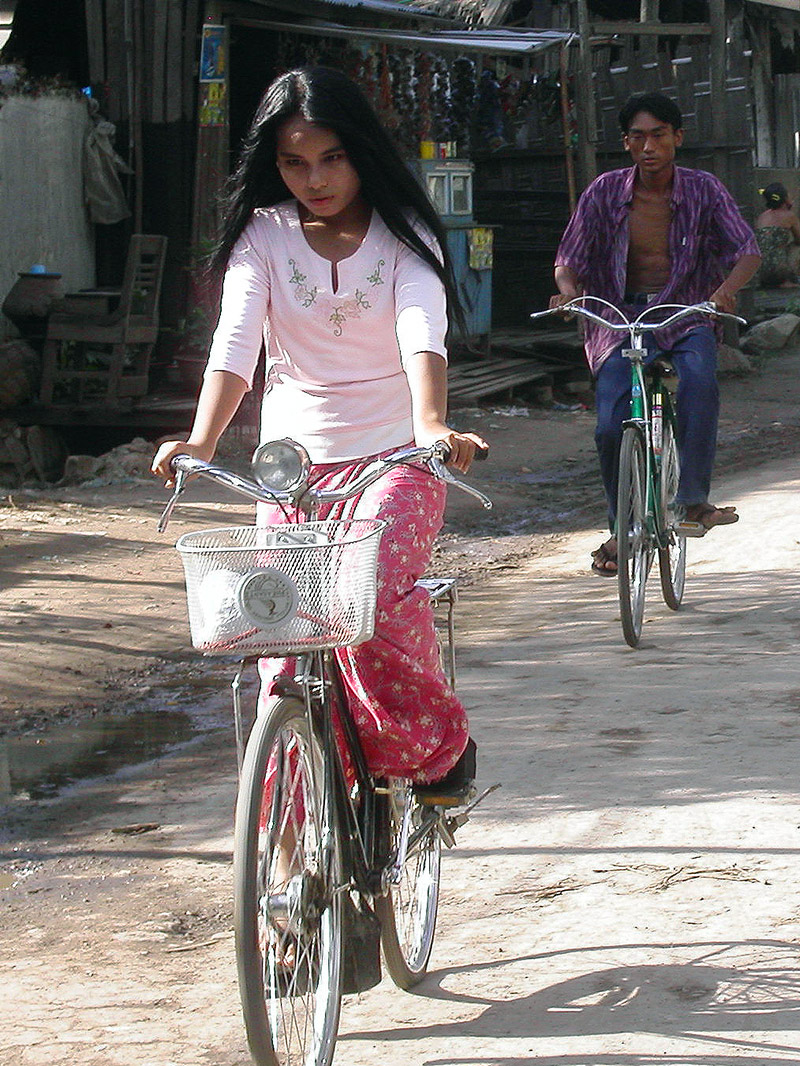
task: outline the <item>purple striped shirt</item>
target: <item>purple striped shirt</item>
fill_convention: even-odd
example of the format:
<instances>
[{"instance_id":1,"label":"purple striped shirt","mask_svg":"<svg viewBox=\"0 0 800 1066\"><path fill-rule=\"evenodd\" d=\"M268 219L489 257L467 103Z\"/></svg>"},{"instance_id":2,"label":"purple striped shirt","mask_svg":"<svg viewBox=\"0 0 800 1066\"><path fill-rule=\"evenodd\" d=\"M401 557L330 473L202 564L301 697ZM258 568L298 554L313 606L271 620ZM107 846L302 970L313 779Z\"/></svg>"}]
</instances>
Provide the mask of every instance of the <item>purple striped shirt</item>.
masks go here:
<instances>
[{"instance_id":1,"label":"purple striped shirt","mask_svg":"<svg viewBox=\"0 0 800 1066\"><path fill-rule=\"evenodd\" d=\"M672 214L669 231L671 270L667 285L653 297L652 303L696 303L709 299L742 255L760 255L755 236L725 186L711 173L675 166L671 202ZM603 173L585 189L561 240L555 264L572 268L587 295L601 296L620 307L631 317L643 309L624 305L629 244L629 214L636 173L636 166ZM595 375L604 361L625 336L586 321L585 346L589 366ZM668 329L654 333L660 349L668 351L678 338L708 319L690 316ZM613 321L615 317L596 306L591 308Z\"/></svg>"}]
</instances>

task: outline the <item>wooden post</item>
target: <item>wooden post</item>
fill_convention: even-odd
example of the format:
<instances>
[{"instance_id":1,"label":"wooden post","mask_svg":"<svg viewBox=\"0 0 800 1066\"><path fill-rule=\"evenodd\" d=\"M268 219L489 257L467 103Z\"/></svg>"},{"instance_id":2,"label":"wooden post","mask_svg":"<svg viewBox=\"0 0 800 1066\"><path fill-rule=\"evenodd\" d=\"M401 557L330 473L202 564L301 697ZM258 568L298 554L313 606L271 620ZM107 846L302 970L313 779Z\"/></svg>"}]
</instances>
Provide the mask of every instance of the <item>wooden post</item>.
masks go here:
<instances>
[{"instance_id":1,"label":"wooden post","mask_svg":"<svg viewBox=\"0 0 800 1066\"><path fill-rule=\"evenodd\" d=\"M750 37L752 48L753 93L755 114L754 119L756 146L756 165L760 167L771 167L775 165L773 85L770 24L765 18L750 16Z\"/></svg>"},{"instance_id":2,"label":"wooden post","mask_svg":"<svg viewBox=\"0 0 800 1066\"><path fill-rule=\"evenodd\" d=\"M580 178L582 186L586 187L597 176L597 167L595 146L596 138L596 127L594 89L592 74L592 61L587 0L576 0L576 12L579 41L579 61L576 79L576 95L575 104L578 128L578 155L580 166Z\"/></svg>"},{"instance_id":3,"label":"wooden post","mask_svg":"<svg viewBox=\"0 0 800 1066\"><path fill-rule=\"evenodd\" d=\"M709 0L709 19L712 30L710 44L710 94L714 172L719 179L726 184L728 177L727 154L728 127L727 120L726 67L726 41L727 33L726 0Z\"/></svg>"},{"instance_id":4,"label":"wooden post","mask_svg":"<svg viewBox=\"0 0 800 1066\"><path fill-rule=\"evenodd\" d=\"M132 151L134 175L133 232L138 233L142 232L144 167L142 130L143 84L142 72L143 56L143 33L141 0L126 0L125 42L127 51L127 64L129 103L130 141Z\"/></svg>"},{"instance_id":5,"label":"wooden post","mask_svg":"<svg viewBox=\"0 0 800 1066\"><path fill-rule=\"evenodd\" d=\"M89 63L89 81L94 86L102 86L106 78L105 49L103 30L103 12L100 0L86 0L86 14L87 40Z\"/></svg>"},{"instance_id":6,"label":"wooden post","mask_svg":"<svg viewBox=\"0 0 800 1066\"><path fill-rule=\"evenodd\" d=\"M217 237L219 221L219 195L228 173L228 142L229 138L227 33L225 32L221 46L224 50L219 77L207 81L207 72L200 70L197 122L198 128L192 230L192 244L196 253ZM220 3L206 0L203 26L221 26L222 16Z\"/></svg>"},{"instance_id":7,"label":"wooden post","mask_svg":"<svg viewBox=\"0 0 800 1066\"><path fill-rule=\"evenodd\" d=\"M658 55L658 37L643 35L639 40L639 50L642 63L656 64ZM659 0L640 0L640 23L653 23L659 21Z\"/></svg>"},{"instance_id":8,"label":"wooden post","mask_svg":"<svg viewBox=\"0 0 800 1066\"><path fill-rule=\"evenodd\" d=\"M573 149L569 117L568 61L568 48L565 42L560 45L559 63L560 69L560 93L562 124L569 203L571 213L575 210L577 201Z\"/></svg>"}]
</instances>

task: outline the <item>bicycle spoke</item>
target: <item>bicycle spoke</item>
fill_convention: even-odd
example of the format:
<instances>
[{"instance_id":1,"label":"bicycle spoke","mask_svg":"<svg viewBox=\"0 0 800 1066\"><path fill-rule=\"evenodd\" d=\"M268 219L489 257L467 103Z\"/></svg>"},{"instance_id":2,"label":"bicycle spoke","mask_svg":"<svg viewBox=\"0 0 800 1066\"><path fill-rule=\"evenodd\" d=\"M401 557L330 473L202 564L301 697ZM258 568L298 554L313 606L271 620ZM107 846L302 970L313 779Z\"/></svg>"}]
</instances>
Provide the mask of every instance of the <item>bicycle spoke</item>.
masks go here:
<instances>
[{"instance_id":1,"label":"bicycle spoke","mask_svg":"<svg viewBox=\"0 0 800 1066\"><path fill-rule=\"evenodd\" d=\"M626 642L634 648L639 644L643 620L646 585L653 556L653 541L647 522L646 458L642 438L637 428L630 427L624 432L620 456L617 533L618 557L618 581L621 622Z\"/></svg>"},{"instance_id":2,"label":"bicycle spoke","mask_svg":"<svg viewBox=\"0 0 800 1066\"><path fill-rule=\"evenodd\" d=\"M237 809L234 853L236 942L243 1013L252 1055L258 1066L324 1066L332 1059L340 1002L341 931L341 904L336 888L339 876L338 846L324 798L317 793L316 785L321 779L322 750L318 736L310 729L302 704L292 699L280 700L264 719L257 719L248 742Z\"/></svg>"},{"instance_id":3,"label":"bicycle spoke","mask_svg":"<svg viewBox=\"0 0 800 1066\"><path fill-rule=\"evenodd\" d=\"M663 597L668 607L676 611L681 605L685 584L686 560L686 538L679 535L674 528L677 515L676 497L680 478L680 467L676 442L672 424L665 422L663 439L660 504L660 522L665 534L666 545L659 550L659 569Z\"/></svg>"},{"instance_id":4,"label":"bicycle spoke","mask_svg":"<svg viewBox=\"0 0 800 1066\"><path fill-rule=\"evenodd\" d=\"M394 783L389 800L389 823L392 849L395 854L406 804L412 804L410 843L395 882L389 886L388 894L375 900L376 912L381 922L381 935L385 962L392 978L399 987L411 988L424 978L433 943L438 904L441 841L436 828L436 815L429 809L416 804L411 789L399 781Z\"/></svg>"}]
</instances>

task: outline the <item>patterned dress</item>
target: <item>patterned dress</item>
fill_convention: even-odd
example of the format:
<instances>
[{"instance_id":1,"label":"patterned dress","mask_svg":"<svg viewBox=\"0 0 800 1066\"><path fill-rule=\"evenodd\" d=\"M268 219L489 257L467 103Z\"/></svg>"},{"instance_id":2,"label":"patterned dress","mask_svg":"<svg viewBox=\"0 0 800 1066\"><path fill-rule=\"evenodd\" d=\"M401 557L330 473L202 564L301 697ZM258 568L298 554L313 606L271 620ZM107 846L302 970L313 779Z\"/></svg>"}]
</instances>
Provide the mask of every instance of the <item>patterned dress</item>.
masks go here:
<instances>
[{"instance_id":1,"label":"patterned dress","mask_svg":"<svg viewBox=\"0 0 800 1066\"><path fill-rule=\"evenodd\" d=\"M372 457L406 445L413 439L411 396L404 363L417 352L431 352L446 359L445 334L447 326L444 290L434 270L393 236L375 211L361 246L334 269L307 244L294 200L255 212L232 254L224 284L221 315L212 345L207 372L229 370L251 383L262 344L266 353L266 388L262 406L261 440L289 436L305 446L314 464L312 479L317 487L339 486L355 478ZM466 714L441 671L428 594L414 585L429 563L433 541L442 524L446 489L425 469L396 467L357 498L327 509L320 517L376 517L388 522L380 544L375 635L369 642L337 651L348 699L371 773L428 782L442 778L455 763L468 742ZM293 672L292 662L265 660L261 663L262 704L272 698L274 676ZM280 509L258 505L259 524L282 523L289 520ZM436 252L435 243L420 228L420 234Z\"/></svg>"},{"instance_id":2,"label":"patterned dress","mask_svg":"<svg viewBox=\"0 0 800 1066\"><path fill-rule=\"evenodd\" d=\"M756 229L756 237L762 257L759 279L762 286L767 288L778 287L787 282L797 282L797 275L791 261L791 251L795 246L792 232L788 228L780 226L769 226Z\"/></svg>"}]
</instances>

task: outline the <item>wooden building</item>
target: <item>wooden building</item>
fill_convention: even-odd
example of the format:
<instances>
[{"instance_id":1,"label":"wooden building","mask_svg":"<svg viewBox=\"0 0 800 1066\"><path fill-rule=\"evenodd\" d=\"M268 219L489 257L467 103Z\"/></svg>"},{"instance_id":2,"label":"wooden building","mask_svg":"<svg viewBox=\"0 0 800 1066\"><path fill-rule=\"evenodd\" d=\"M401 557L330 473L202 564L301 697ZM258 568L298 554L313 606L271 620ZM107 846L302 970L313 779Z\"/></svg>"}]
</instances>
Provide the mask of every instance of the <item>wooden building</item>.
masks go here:
<instances>
[{"instance_id":1,"label":"wooden building","mask_svg":"<svg viewBox=\"0 0 800 1066\"><path fill-rule=\"evenodd\" d=\"M686 117L685 163L714 171L730 185L747 215L755 209L754 192L765 172L788 173L800 164L800 0L467 0L16 0L15 33L33 10L51 30L82 34L83 46L70 48L70 75L90 88L104 115L117 125L117 148L130 164L131 221L98 229L98 282L112 282L130 231L158 232L170 238L162 320L169 329L184 324L197 299L189 290L190 266L215 231L219 190L263 86L287 62L309 58L357 67L404 136L417 136L425 120L440 140L459 139L475 163L476 220L496 227L493 318L498 325L521 325L550 292L553 252L579 190L599 171L623 163L615 112L632 90L659 89L676 98ZM430 77L447 77L449 97L462 91L460 114L425 115L417 66L413 86L405 73L423 56ZM30 28L15 50L35 59L42 39ZM469 71L470 84L458 90L458 70ZM460 123L458 138L445 135ZM401 127L410 114L417 126Z\"/></svg>"}]
</instances>

